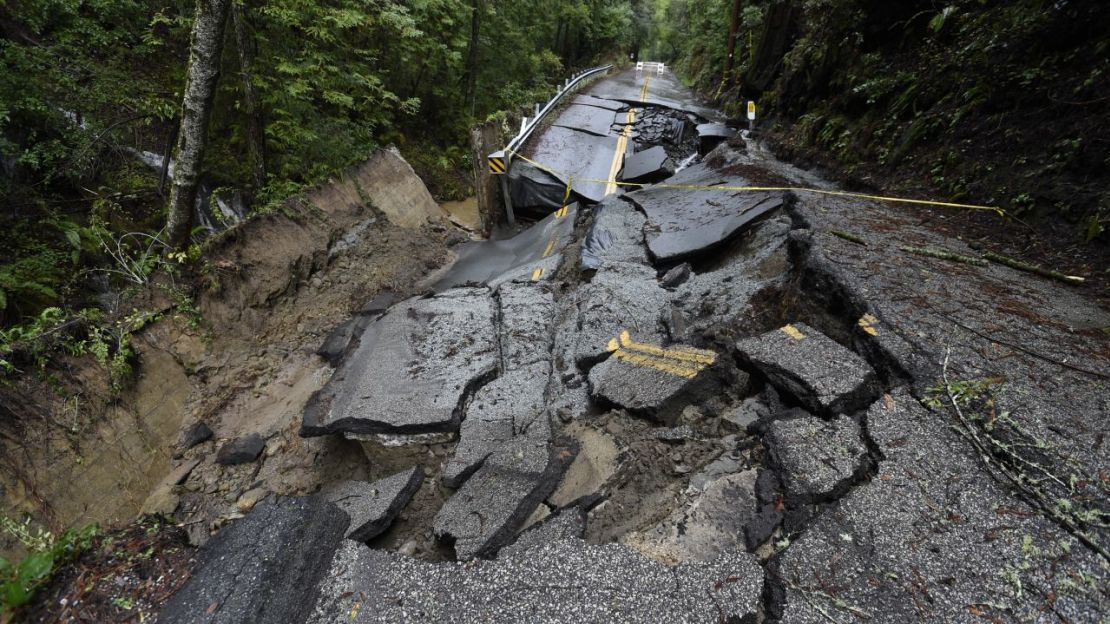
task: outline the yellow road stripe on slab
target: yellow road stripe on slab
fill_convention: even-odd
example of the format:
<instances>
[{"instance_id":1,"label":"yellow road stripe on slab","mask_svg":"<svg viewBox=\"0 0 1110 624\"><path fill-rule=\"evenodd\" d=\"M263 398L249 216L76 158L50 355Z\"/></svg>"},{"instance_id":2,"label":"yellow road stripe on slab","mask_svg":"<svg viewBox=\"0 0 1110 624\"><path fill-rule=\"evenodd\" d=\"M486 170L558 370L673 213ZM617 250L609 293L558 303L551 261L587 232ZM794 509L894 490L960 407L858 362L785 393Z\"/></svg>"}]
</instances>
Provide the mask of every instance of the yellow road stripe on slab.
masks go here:
<instances>
[{"instance_id":1,"label":"yellow road stripe on slab","mask_svg":"<svg viewBox=\"0 0 1110 624\"><path fill-rule=\"evenodd\" d=\"M627 114L626 119L626 123L618 139L606 184L604 195L614 194L619 186L616 177L621 168L633 125L635 121L636 112L635 109L630 109Z\"/></svg>"},{"instance_id":2,"label":"yellow road stripe on slab","mask_svg":"<svg viewBox=\"0 0 1110 624\"><path fill-rule=\"evenodd\" d=\"M863 316L859 319L858 324L865 332L873 336L878 336L878 330L873 326L879 324L879 320L874 316L869 313Z\"/></svg>"},{"instance_id":3,"label":"yellow road stripe on slab","mask_svg":"<svg viewBox=\"0 0 1110 624\"><path fill-rule=\"evenodd\" d=\"M699 365L689 365L656 358L622 349L614 351L613 356L623 361L653 369L680 377L689 379L694 377L704 368Z\"/></svg>"},{"instance_id":4,"label":"yellow road stripe on slab","mask_svg":"<svg viewBox=\"0 0 1110 624\"><path fill-rule=\"evenodd\" d=\"M538 281L543 275L544 270L541 266L541 268L536 268L533 272L531 277L532 281Z\"/></svg>"},{"instance_id":5,"label":"yellow road stripe on slab","mask_svg":"<svg viewBox=\"0 0 1110 624\"><path fill-rule=\"evenodd\" d=\"M549 242L544 250L543 257L546 258L550 256L554 248L556 243L556 239L552 238Z\"/></svg>"},{"instance_id":6,"label":"yellow road stripe on slab","mask_svg":"<svg viewBox=\"0 0 1110 624\"><path fill-rule=\"evenodd\" d=\"M653 345L633 342L628 331L622 331L620 335L620 345L626 349L648 354L653 356L706 365L710 365L715 362L717 354L711 351L689 348L664 348Z\"/></svg>"},{"instance_id":7,"label":"yellow road stripe on slab","mask_svg":"<svg viewBox=\"0 0 1110 624\"><path fill-rule=\"evenodd\" d=\"M792 325L788 324L781 328L783 332L792 338L796 340L801 340L805 338L805 335Z\"/></svg>"}]
</instances>

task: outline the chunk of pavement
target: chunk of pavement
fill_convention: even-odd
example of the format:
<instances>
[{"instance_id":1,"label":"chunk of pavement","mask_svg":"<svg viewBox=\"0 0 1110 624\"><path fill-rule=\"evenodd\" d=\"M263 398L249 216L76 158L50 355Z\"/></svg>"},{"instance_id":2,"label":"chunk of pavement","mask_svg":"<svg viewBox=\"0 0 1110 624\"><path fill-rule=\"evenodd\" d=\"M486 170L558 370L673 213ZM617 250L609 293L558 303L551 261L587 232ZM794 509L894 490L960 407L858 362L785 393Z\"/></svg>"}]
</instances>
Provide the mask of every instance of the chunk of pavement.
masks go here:
<instances>
[{"instance_id":1,"label":"chunk of pavement","mask_svg":"<svg viewBox=\"0 0 1110 624\"><path fill-rule=\"evenodd\" d=\"M527 431L504 444L487 458L482 465L442 507L433 521L434 534L441 540L453 541L458 560L468 560L478 557L488 558L494 556L500 548L509 543L538 505L552 493L575 452L552 445L549 418L545 415L536 420Z\"/></svg>"},{"instance_id":2,"label":"chunk of pavement","mask_svg":"<svg viewBox=\"0 0 1110 624\"><path fill-rule=\"evenodd\" d=\"M367 542L381 534L388 528L419 489L424 479L424 471L420 466L416 466L372 483L361 481L342 481L328 485L321 492L322 497L341 508L351 518L346 537L359 542Z\"/></svg>"},{"instance_id":3,"label":"chunk of pavement","mask_svg":"<svg viewBox=\"0 0 1110 624\"><path fill-rule=\"evenodd\" d=\"M578 313L573 332L569 335L574 344L571 349L574 362L580 366L602 359L606 355L608 342L626 330L634 331L638 340L660 345L664 336L663 311L669 308L668 293L658 285L655 270L648 266L625 262L612 262L599 269L590 282L580 287L578 293Z\"/></svg>"},{"instance_id":4,"label":"chunk of pavement","mask_svg":"<svg viewBox=\"0 0 1110 624\"><path fill-rule=\"evenodd\" d=\"M723 141L733 138L737 135L736 130L720 123L707 123L698 125L696 128L699 136L699 153L703 155L707 154Z\"/></svg>"},{"instance_id":5,"label":"chunk of pavement","mask_svg":"<svg viewBox=\"0 0 1110 624\"><path fill-rule=\"evenodd\" d=\"M227 442L217 451L216 462L222 465L237 465L255 461L265 448L265 441L259 433L253 433Z\"/></svg>"},{"instance_id":6,"label":"chunk of pavement","mask_svg":"<svg viewBox=\"0 0 1110 624\"><path fill-rule=\"evenodd\" d=\"M668 156L663 146L656 146L633 154L625 159L621 177L622 181L637 183L646 183L657 182L674 174L673 168L667 167Z\"/></svg>"},{"instance_id":7,"label":"chunk of pavement","mask_svg":"<svg viewBox=\"0 0 1110 624\"><path fill-rule=\"evenodd\" d=\"M625 262L646 264L648 260L643 231L646 219L631 203L614 194L607 197L594 208L594 218L581 252L581 267L587 270L595 270L606 264L614 262Z\"/></svg>"},{"instance_id":8,"label":"chunk of pavement","mask_svg":"<svg viewBox=\"0 0 1110 624\"><path fill-rule=\"evenodd\" d=\"M311 398L305 409L301 435L398 433L403 434L453 431L458 428L465 402L471 393L493 375L499 365L492 296L487 288L458 288L427 298L410 299L393 307L389 312L368 326L357 349L344 361L327 384Z\"/></svg>"},{"instance_id":9,"label":"chunk of pavement","mask_svg":"<svg viewBox=\"0 0 1110 624\"><path fill-rule=\"evenodd\" d=\"M214 434L208 425L202 421L198 421L186 429L181 436L178 445L180 451L188 450L212 438Z\"/></svg>"},{"instance_id":10,"label":"chunk of pavement","mask_svg":"<svg viewBox=\"0 0 1110 624\"><path fill-rule=\"evenodd\" d=\"M812 412L824 415L853 412L867 406L878 396L880 388L875 371L861 357L812 328L802 323L795 323L759 336L738 341L737 347L743 357L766 376L772 385L793 397Z\"/></svg>"},{"instance_id":11,"label":"chunk of pavement","mask_svg":"<svg viewBox=\"0 0 1110 624\"><path fill-rule=\"evenodd\" d=\"M714 366L717 359L715 353L680 345L657 350L670 356L662 356L622 347L609 358L591 369L588 376L592 396L594 400L624 408L632 412L644 415L668 425L675 424L684 407L715 395L725 382L722 366Z\"/></svg>"},{"instance_id":12,"label":"chunk of pavement","mask_svg":"<svg viewBox=\"0 0 1110 624\"><path fill-rule=\"evenodd\" d=\"M843 416L830 421L809 416L787 420L777 420L772 423L764 440L782 479L788 500L808 504L829 500L843 493L868 466L868 453L858 425L853 419Z\"/></svg>"},{"instance_id":13,"label":"chunk of pavement","mask_svg":"<svg viewBox=\"0 0 1110 624\"><path fill-rule=\"evenodd\" d=\"M626 196L638 205L647 217L647 225L644 230L649 251L656 262L673 262L710 251L741 233L758 220L772 213L784 204L784 194L780 192L756 192L744 193L702 192L692 193L685 189L648 187ZM723 183L740 186L746 185L746 179L722 176L704 164L697 164L675 175L669 182L678 185L713 186Z\"/></svg>"},{"instance_id":14,"label":"chunk of pavement","mask_svg":"<svg viewBox=\"0 0 1110 624\"><path fill-rule=\"evenodd\" d=\"M158 619L161 624L282 624L305 621L310 615L319 595L319 585L328 572L330 564L347 528L347 517L338 507L314 497L272 499L259 504L244 518L225 528L201 549L192 575L182 588L167 601Z\"/></svg>"},{"instance_id":15,"label":"chunk of pavement","mask_svg":"<svg viewBox=\"0 0 1110 624\"><path fill-rule=\"evenodd\" d=\"M502 368L509 371L550 360L551 325L554 317L555 301L550 288L543 283L530 281L504 283L498 288L497 295L500 312L500 342L503 361Z\"/></svg>"},{"instance_id":16,"label":"chunk of pavement","mask_svg":"<svg viewBox=\"0 0 1110 624\"><path fill-rule=\"evenodd\" d=\"M660 280L660 285L668 289L672 289L676 288L688 280L691 274L691 268L690 264L684 262L668 270Z\"/></svg>"},{"instance_id":17,"label":"chunk of pavement","mask_svg":"<svg viewBox=\"0 0 1110 624\"><path fill-rule=\"evenodd\" d=\"M1088 576L1096 586L1107 587L1105 561L1065 530L1028 505L985 471L976 450L952 428L954 415L926 410L902 387L877 401L866 413L868 433L883 455L874 478L853 488L829 510L817 517L780 557L778 577L792 580L785 588L783 621L804 624L828 623L830 614L839 621L852 621L860 611L869 614L868 622L887 623L914 621L968 621L974 607L976 621L1099 621L1110 609L1110 595L1103 591L1068 591L1074 585L1066 579ZM821 592L830 577L836 579L836 599ZM1043 610L1048 600L1051 617Z\"/></svg>"},{"instance_id":18,"label":"chunk of pavement","mask_svg":"<svg viewBox=\"0 0 1110 624\"><path fill-rule=\"evenodd\" d=\"M620 622L624 624L655 624L661 622L754 622L762 601L763 571L752 554L728 551L713 561L672 567L653 561L620 544L591 545L578 538L549 540L479 565L456 562L440 563L424 562L386 551L374 550L353 542L344 543L336 554L309 624L329 624L348 621L355 612L354 624L374 622L486 622L495 624L589 622Z\"/></svg>"},{"instance_id":19,"label":"chunk of pavement","mask_svg":"<svg viewBox=\"0 0 1110 624\"><path fill-rule=\"evenodd\" d=\"M628 534L623 538L623 542L655 560L671 564L699 561L710 561L725 550L743 550L745 546L743 537L746 525L756 513L757 505L755 494L756 470L747 471L722 477L714 481L688 504L677 509L661 522L647 531Z\"/></svg>"},{"instance_id":20,"label":"chunk of pavement","mask_svg":"<svg viewBox=\"0 0 1110 624\"><path fill-rule=\"evenodd\" d=\"M661 441L671 443L682 443L694 437L694 430L688 425L683 425L679 426L657 430L652 434L655 438Z\"/></svg>"},{"instance_id":21,"label":"chunk of pavement","mask_svg":"<svg viewBox=\"0 0 1110 624\"><path fill-rule=\"evenodd\" d=\"M551 366L545 361L527 367L510 370L477 391L467 407L467 414L460 427L459 441L452 458L447 462L442 475L443 484L456 489L476 470L487 457L505 443L524 432L537 418L543 416L545 408L545 391Z\"/></svg>"},{"instance_id":22,"label":"chunk of pavement","mask_svg":"<svg viewBox=\"0 0 1110 624\"><path fill-rule=\"evenodd\" d=\"M586 518L581 508L574 507L548 517L541 523L523 532L514 543L502 549L498 558L521 552L555 541L559 541L583 537L586 526Z\"/></svg>"}]
</instances>

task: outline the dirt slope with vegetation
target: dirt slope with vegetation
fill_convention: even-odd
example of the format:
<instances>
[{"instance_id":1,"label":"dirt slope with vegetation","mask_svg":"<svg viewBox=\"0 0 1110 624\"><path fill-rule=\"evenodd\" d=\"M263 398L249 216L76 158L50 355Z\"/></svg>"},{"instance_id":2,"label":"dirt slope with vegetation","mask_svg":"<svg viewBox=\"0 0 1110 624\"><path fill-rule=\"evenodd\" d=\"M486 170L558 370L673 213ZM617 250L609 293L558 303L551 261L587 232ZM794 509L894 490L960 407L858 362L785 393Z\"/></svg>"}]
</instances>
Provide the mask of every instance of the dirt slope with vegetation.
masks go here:
<instances>
[{"instance_id":1,"label":"dirt slope with vegetation","mask_svg":"<svg viewBox=\"0 0 1110 624\"><path fill-rule=\"evenodd\" d=\"M653 53L673 56L679 72L703 90L715 94L722 106L741 120L746 99L759 101L761 128L780 156L824 169L854 189L1001 207L1012 217L1002 222L992 215L923 210L923 217L982 245L1091 278L1099 291L1106 292L1110 211L1110 142L1105 138L1110 109L1110 5L1093 2L994 2L978 0L887 2L875 0L810 0L736 1L740 8L733 68L726 76L730 0L700 3L678 0L657 3L658 42ZM706 37L688 38L680 33L705 31Z\"/></svg>"}]
</instances>

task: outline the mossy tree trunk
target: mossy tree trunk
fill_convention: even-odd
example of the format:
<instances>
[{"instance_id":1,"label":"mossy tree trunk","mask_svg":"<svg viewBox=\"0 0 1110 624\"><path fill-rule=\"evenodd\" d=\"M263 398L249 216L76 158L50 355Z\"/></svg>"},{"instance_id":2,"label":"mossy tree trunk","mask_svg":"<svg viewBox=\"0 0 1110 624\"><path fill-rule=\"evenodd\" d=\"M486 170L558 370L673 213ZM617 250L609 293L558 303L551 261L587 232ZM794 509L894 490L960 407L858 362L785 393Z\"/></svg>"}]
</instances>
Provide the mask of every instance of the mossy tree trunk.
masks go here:
<instances>
[{"instance_id":1,"label":"mossy tree trunk","mask_svg":"<svg viewBox=\"0 0 1110 624\"><path fill-rule=\"evenodd\" d=\"M167 236L171 245L180 249L188 246L193 225L199 175L207 142L208 127L218 82L225 28L231 0L197 0L195 19L192 32L189 61L178 142L175 152L175 164L168 211Z\"/></svg>"}]
</instances>

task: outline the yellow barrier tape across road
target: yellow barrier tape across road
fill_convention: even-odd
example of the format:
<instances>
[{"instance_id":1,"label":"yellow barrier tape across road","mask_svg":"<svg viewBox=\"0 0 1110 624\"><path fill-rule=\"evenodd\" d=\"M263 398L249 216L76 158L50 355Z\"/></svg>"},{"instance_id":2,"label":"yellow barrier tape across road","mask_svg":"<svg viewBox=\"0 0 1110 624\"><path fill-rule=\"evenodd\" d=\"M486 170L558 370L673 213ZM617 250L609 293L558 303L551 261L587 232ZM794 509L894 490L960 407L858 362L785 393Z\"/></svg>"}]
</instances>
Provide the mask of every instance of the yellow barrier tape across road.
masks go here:
<instances>
[{"instance_id":1,"label":"yellow barrier tape across road","mask_svg":"<svg viewBox=\"0 0 1110 624\"><path fill-rule=\"evenodd\" d=\"M624 182L591 178L577 178L578 181L603 184L609 187L622 187L672 189L701 191L708 190L746 192L791 192L899 203L937 206L979 211L991 211L1004 218L1010 215L1000 207L979 205L874 195L853 192L799 187L704 185L680 185L660 183L656 184ZM569 180L569 176L528 158L519 152L509 151L516 157L558 178L565 178Z\"/></svg>"}]
</instances>

